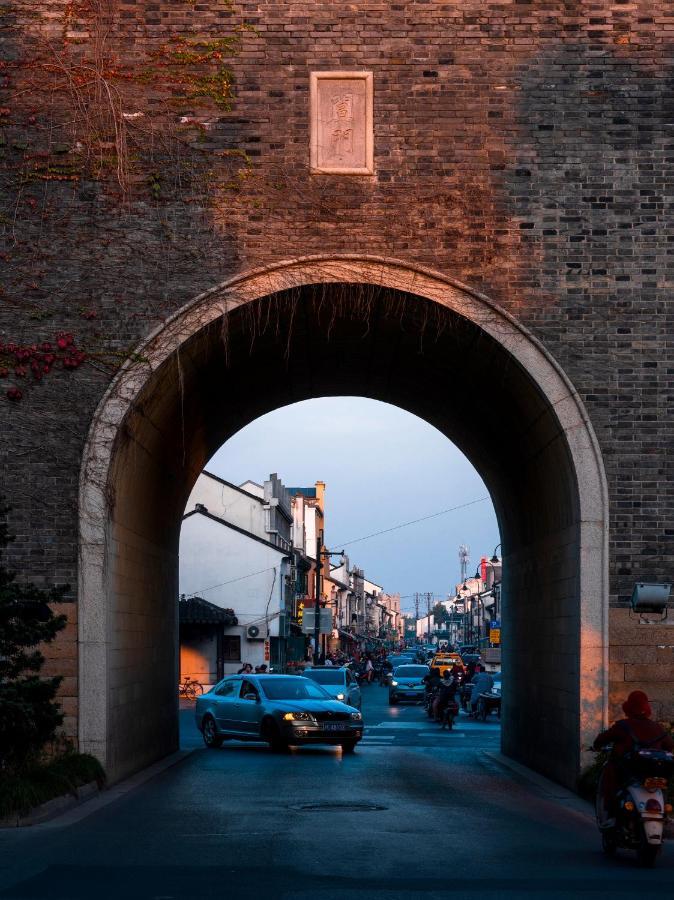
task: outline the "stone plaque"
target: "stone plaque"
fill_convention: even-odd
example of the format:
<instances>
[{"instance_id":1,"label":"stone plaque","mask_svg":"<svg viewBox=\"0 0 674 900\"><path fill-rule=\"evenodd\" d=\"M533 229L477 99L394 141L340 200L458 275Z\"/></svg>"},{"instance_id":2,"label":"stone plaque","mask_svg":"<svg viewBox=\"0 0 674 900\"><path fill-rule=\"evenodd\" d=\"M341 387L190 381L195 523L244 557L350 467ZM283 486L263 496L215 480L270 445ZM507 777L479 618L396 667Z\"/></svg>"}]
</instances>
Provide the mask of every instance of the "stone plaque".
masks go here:
<instances>
[{"instance_id":1,"label":"stone plaque","mask_svg":"<svg viewBox=\"0 0 674 900\"><path fill-rule=\"evenodd\" d=\"M310 94L311 157L311 172L347 175L370 175L374 174L373 153L373 77L371 72L326 71L311 73Z\"/></svg>"}]
</instances>

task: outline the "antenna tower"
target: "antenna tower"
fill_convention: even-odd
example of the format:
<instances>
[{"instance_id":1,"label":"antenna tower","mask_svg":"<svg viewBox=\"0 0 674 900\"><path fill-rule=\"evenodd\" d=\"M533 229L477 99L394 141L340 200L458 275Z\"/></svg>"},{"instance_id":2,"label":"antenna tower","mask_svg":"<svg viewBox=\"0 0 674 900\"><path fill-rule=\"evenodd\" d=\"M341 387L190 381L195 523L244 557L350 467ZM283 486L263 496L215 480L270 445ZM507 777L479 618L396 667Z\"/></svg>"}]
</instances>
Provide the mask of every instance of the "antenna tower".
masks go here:
<instances>
[{"instance_id":1,"label":"antenna tower","mask_svg":"<svg viewBox=\"0 0 674 900\"><path fill-rule=\"evenodd\" d=\"M463 544L459 546L458 555L460 564L461 580L462 584L466 582L469 559L469 547Z\"/></svg>"}]
</instances>

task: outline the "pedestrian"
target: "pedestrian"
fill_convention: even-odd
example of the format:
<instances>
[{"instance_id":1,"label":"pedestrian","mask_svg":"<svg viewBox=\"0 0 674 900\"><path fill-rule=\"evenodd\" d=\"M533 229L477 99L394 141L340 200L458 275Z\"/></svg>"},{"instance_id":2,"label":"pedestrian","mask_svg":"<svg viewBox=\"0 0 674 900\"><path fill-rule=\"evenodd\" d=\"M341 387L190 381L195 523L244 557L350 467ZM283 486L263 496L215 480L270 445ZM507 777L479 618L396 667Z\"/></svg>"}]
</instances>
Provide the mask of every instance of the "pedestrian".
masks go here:
<instances>
[{"instance_id":1,"label":"pedestrian","mask_svg":"<svg viewBox=\"0 0 674 900\"><path fill-rule=\"evenodd\" d=\"M372 681L374 673L374 668L371 657L368 655L365 665L365 673L367 682L369 685Z\"/></svg>"},{"instance_id":2,"label":"pedestrian","mask_svg":"<svg viewBox=\"0 0 674 900\"><path fill-rule=\"evenodd\" d=\"M253 667L251 663L246 663L238 670L237 674L253 674Z\"/></svg>"}]
</instances>

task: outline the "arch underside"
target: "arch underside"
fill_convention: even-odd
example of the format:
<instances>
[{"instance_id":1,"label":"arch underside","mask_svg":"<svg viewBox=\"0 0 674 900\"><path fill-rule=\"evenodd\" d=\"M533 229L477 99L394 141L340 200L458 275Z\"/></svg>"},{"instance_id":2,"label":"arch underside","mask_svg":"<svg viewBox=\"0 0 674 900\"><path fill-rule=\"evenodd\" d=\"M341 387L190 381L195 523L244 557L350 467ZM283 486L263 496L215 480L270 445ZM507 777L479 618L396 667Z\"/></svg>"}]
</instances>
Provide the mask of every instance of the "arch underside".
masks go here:
<instances>
[{"instance_id":1,"label":"arch underside","mask_svg":"<svg viewBox=\"0 0 674 900\"><path fill-rule=\"evenodd\" d=\"M484 478L497 511L503 547L504 751L567 784L576 781L582 743L602 724L605 707L605 506L601 470L590 428L568 383L531 338L481 299L418 272L411 283L362 271L356 278L351 262L347 271L306 267L294 278L262 278L207 296L157 335L146 351L152 372L128 369L103 403L94 426L82 481L81 673L80 744L102 757L115 779L177 748L177 553L181 515L193 482L217 448L240 428L270 410L307 398L356 394L391 403L428 420L462 450ZM358 465L358 446L344 446L345 465ZM423 462L423 446L409 462L409 477Z\"/></svg>"}]
</instances>

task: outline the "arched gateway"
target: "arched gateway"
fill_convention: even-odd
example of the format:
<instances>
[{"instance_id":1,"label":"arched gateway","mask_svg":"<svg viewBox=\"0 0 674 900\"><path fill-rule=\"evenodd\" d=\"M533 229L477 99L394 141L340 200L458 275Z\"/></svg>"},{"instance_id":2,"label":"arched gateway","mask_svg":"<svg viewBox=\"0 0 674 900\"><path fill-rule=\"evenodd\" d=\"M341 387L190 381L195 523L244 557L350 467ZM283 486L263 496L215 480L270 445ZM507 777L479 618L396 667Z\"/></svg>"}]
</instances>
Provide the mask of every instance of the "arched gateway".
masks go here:
<instances>
[{"instance_id":1,"label":"arched gateway","mask_svg":"<svg viewBox=\"0 0 674 900\"><path fill-rule=\"evenodd\" d=\"M497 510L504 556L503 612L505 644L504 751L570 785L575 781L584 745L605 719L607 702L607 493L600 451L581 400L563 371L529 332L483 296L438 273L393 260L343 254L296 259L236 277L196 299L155 332L116 378L101 402L92 423L81 469L79 623L80 666L79 747L100 756L114 780L176 749L178 739L176 688L178 545L181 516L190 489L206 461L229 436L260 415L289 402L328 395L362 395L390 402L430 421L463 450L484 478ZM410 459L410 470L424 461Z\"/></svg>"}]
</instances>

